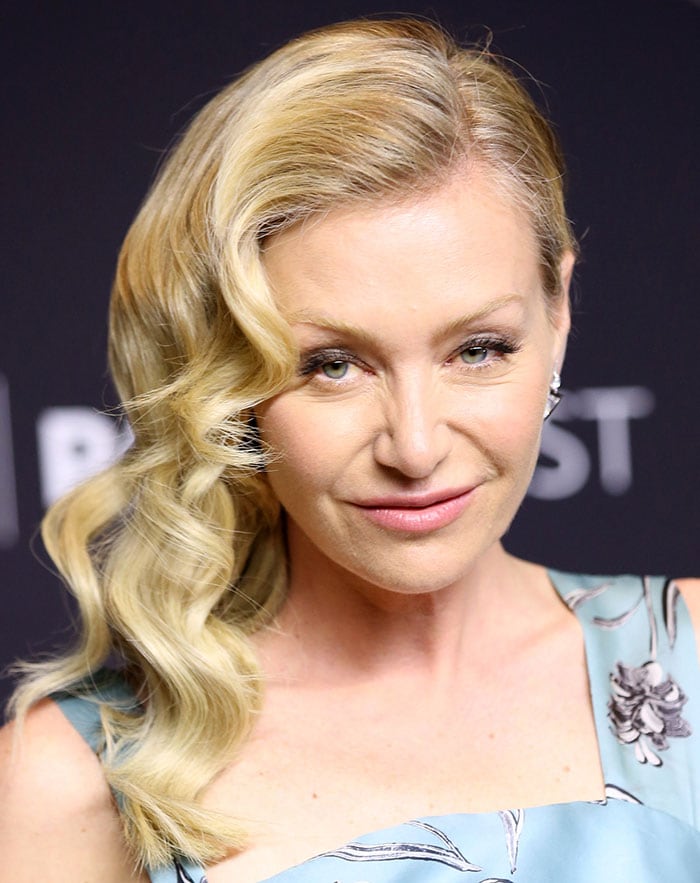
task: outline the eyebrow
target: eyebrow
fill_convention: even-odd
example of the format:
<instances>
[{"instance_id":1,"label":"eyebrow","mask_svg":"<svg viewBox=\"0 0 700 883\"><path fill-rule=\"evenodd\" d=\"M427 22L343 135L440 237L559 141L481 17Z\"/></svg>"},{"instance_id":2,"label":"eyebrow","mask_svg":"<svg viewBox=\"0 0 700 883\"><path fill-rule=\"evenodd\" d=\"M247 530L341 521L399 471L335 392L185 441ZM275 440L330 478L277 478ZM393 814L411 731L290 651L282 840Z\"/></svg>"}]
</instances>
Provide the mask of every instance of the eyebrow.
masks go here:
<instances>
[{"instance_id":1,"label":"eyebrow","mask_svg":"<svg viewBox=\"0 0 700 883\"><path fill-rule=\"evenodd\" d=\"M291 324L311 325L318 328L349 336L367 343L373 342L375 337L372 333L360 326L332 318L306 309L302 309L286 315L287 321ZM438 330L435 335L435 340L441 340L470 325L485 318L512 303L522 303L524 299L523 295L515 293L509 293L486 304L481 308L471 313L452 319Z\"/></svg>"}]
</instances>

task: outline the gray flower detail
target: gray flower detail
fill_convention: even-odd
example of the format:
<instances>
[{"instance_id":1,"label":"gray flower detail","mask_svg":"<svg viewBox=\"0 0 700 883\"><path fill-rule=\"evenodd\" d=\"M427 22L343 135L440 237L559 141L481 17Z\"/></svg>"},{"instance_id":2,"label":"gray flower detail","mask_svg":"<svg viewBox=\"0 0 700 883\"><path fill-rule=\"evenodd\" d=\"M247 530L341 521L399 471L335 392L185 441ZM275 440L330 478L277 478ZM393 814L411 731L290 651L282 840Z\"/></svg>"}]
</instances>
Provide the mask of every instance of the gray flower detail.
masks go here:
<instances>
[{"instance_id":1,"label":"gray flower detail","mask_svg":"<svg viewBox=\"0 0 700 883\"><path fill-rule=\"evenodd\" d=\"M174 864L176 875L177 883L196 883L196 882L185 869L180 862L176 860ZM207 883L206 877L202 876L199 881L199 883Z\"/></svg>"},{"instance_id":2,"label":"gray flower detail","mask_svg":"<svg viewBox=\"0 0 700 883\"><path fill-rule=\"evenodd\" d=\"M456 870L464 872L481 871L482 868L468 860L448 836L442 831L426 822L419 820L413 820L405 824L419 827L435 835L445 846L419 843L389 842L378 844L364 844L353 841L336 850L324 853L320 857L335 857L350 861L362 862L375 861L418 860L437 862L444 864Z\"/></svg>"},{"instance_id":3,"label":"gray flower detail","mask_svg":"<svg viewBox=\"0 0 700 883\"><path fill-rule=\"evenodd\" d=\"M643 805L642 801L630 792L622 788L611 783L605 783L605 797L603 800L594 802L605 805L609 799L621 800L630 803L638 805Z\"/></svg>"},{"instance_id":4,"label":"gray flower detail","mask_svg":"<svg viewBox=\"0 0 700 883\"><path fill-rule=\"evenodd\" d=\"M657 661L648 661L640 667L628 667L619 662L610 677L612 696L609 702L609 718L618 741L624 744L634 744L636 759L642 764L647 763L659 767L663 762L656 752L665 750L669 747L668 738L688 737L691 733L691 726L680 715L687 698L678 685L669 675L665 677L662 667Z\"/></svg>"},{"instance_id":5,"label":"gray flower detail","mask_svg":"<svg viewBox=\"0 0 700 883\"><path fill-rule=\"evenodd\" d=\"M511 874L516 871L519 844L524 818L524 811L520 809L498 812L504 827L506 838L506 844L509 858ZM488 881L482 881L482 883L488 883Z\"/></svg>"}]
</instances>

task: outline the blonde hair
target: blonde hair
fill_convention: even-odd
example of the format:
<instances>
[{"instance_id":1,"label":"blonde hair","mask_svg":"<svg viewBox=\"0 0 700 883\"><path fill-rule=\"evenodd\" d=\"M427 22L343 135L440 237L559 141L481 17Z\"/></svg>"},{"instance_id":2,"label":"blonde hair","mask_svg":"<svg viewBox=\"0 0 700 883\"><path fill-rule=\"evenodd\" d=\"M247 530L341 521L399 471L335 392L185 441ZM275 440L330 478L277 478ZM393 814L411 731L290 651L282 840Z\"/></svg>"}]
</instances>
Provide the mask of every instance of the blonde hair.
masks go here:
<instances>
[{"instance_id":1,"label":"blonde hair","mask_svg":"<svg viewBox=\"0 0 700 883\"><path fill-rule=\"evenodd\" d=\"M261 701L262 683L247 636L273 615L285 595L285 558L278 507L261 470L266 458L256 439L252 408L284 388L295 369L295 348L266 283L260 249L266 237L315 213L425 192L477 162L531 218L541 253L543 288L548 298L559 298L559 261L575 245L563 207L561 157L553 133L515 77L485 49L462 49L433 24L400 19L339 24L301 37L269 56L222 91L200 112L163 167L126 238L119 260L111 305L109 362L136 440L122 460L54 505L44 519L44 542L79 604L83 629L76 649L58 660L24 666L25 679L13 702L20 716L34 701L90 675L116 654L132 675L143 705L132 713L102 706L106 740L103 758L108 781L121 796L126 838L138 861L153 867L169 862L173 851L207 863L244 844L242 827L233 820L203 809L199 801L204 788L242 746Z\"/></svg>"}]
</instances>

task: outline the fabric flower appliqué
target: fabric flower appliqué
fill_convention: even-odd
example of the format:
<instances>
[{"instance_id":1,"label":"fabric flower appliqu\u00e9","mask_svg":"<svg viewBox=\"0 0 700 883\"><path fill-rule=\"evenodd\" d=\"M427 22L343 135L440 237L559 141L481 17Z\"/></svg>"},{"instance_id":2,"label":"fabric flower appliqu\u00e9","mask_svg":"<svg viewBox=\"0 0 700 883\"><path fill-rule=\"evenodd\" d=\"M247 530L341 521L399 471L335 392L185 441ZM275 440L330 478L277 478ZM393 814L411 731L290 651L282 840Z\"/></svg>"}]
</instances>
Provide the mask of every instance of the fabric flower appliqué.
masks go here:
<instances>
[{"instance_id":1,"label":"fabric flower appliqu\u00e9","mask_svg":"<svg viewBox=\"0 0 700 883\"><path fill-rule=\"evenodd\" d=\"M662 761L656 752L667 750L669 738L686 737L691 734L691 727L681 715L682 708L688 699L678 685L670 676L665 677L662 667L657 661L649 661L639 667L628 667L618 662L615 670L610 677L612 697L609 702L609 717L616 737L622 744L634 744L636 759L641 763L649 763L654 766L662 766Z\"/></svg>"}]
</instances>

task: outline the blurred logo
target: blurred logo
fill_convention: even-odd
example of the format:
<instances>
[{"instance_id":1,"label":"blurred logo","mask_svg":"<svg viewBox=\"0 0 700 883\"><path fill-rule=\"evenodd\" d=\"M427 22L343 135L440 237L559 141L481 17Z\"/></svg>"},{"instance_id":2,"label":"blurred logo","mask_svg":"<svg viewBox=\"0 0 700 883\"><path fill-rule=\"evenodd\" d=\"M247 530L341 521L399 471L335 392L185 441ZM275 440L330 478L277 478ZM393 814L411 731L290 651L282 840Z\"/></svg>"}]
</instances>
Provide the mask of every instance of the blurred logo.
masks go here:
<instances>
[{"instance_id":1,"label":"blurred logo","mask_svg":"<svg viewBox=\"0 0 700 883\"><path fill-rule=\"evenodd\" d=\"M9 386L6 378L0 374L0 548L14 545L18 538L19 532L14 464Z\"/></svg>"},{"instance_id":2,"label":"blurred logo","mask_svg":"<svg viewBox=\"0 0 700 883\"><path fill-rule=\"evenodd\" d=\"M632 487L633 479L631 421L649 417L654 410L655 400L652 390L639 386L588 388L567 392L555 414L554 419L546 424L543 431L540 462L536 469L528 492L531 496L544 500L558 500L573 496L583 488L589 480L592 470L592 458L584 442L570 429L560 424L576 421L594 421L596 426L599 480L602 490L609 495L622 495Z\"/></svg>"}]
</instances>

